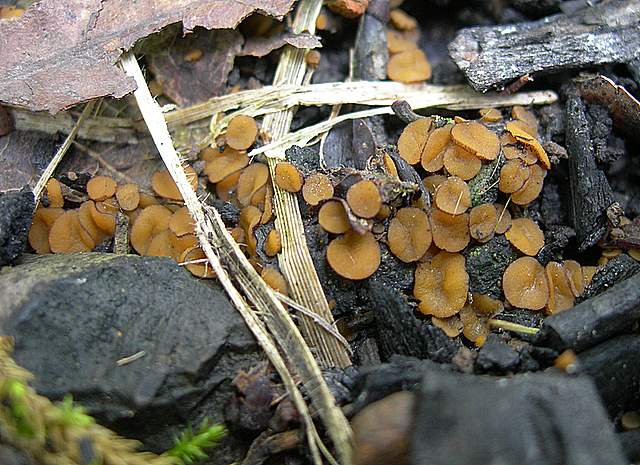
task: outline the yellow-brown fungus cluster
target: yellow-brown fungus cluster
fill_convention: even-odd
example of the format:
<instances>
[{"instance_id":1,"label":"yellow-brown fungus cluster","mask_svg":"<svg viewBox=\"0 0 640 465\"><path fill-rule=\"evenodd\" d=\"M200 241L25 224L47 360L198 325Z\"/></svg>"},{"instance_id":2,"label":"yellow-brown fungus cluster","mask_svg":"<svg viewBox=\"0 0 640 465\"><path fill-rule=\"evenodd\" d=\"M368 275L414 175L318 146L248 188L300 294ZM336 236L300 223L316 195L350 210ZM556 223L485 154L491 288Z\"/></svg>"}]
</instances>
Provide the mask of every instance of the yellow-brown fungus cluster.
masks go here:
<instances>
[{"instance_id":1,"label":"yellow-brown fungus cluster","mask_svg":"<svg viewBox=\"0 0 640 465\"><path fill-rule=\"evenodd\" d=\"M401 10L395 9L390 12L390 26L387 33L387 44L390 57L387 66L387 74L390 80L406 83L410 83L421 82L427 80L431 77L431 66L424 52L418 47L417 43L420 36L416 20Z\"/></svg>"}]
</instances>

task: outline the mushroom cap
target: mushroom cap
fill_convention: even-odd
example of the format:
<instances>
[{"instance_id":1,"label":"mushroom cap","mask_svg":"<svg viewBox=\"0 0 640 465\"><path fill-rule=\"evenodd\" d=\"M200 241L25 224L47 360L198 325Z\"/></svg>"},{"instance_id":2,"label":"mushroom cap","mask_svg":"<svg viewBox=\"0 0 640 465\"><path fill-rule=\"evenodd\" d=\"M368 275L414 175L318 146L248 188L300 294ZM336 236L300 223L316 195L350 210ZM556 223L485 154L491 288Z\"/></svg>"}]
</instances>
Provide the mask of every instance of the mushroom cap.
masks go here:
<instances>
[{"instance_id":1,"label":"mushroom cap","mask_svg":"<svg viewBox=\"0 0 640 465\"><path fill-rule=\"evenodd\" d=\"M54 178L50 178L46 184L47 196L49 203L49 208L62 208L64 205L64 200L62 192L62 188L60 182Z\"/></svg>"},{"instance_id":2,"label":"mushroom cap","mask_svg":"<svg viewBox=\"0 0 640 465\"><path fill-rule=\"evenodd\" d=\"M574 297L579 297L584 291L585 287L585 283L583 271L583 267L576 261L572 260L563 260L563 266L567 274L569 279L569 283Z\"/></svg>"},{"instance_id":3,"label":"mushroom cap","mask_svg":"<svg viewBox=\"0 0 640 465\"><path fill-rule=\"evenodd\" d=\"M504 306L503 302L497 299L494 299L487 295L478 293L473 293L472 296L471 307L477 315L481 316L492 317L500 313L504 310Z\"/></svg>"},{"instance_id":4,"label":"mushroom cap","mask_svg":"<svg viewBox=\"0 0 640 465\"><path fill-rule=\"evenodd\" d=\"M469 188L466 182L456 176L451 176L439 185L436 191L434 198L435 205L441 210L452 215L458 215L464 213L471 205L471 197Z\"/></svg>"},{"instance_id":5,"label":"mushroom cap","mask_svg":"<svg viewBox=\"0 0 640 465\"><path fill-rule=\"evenodd\" d=\"M494 204L497 214L497 221L495 229L495 233L500 234L504 234L511 226L512 221L511 214L505 205L498 204Z\"/></svg>"},{"instance_id":6,"label":"mushroom cap","mask_svg":"<svg viewBox=\"0 0 640 465\"><path fill-rule=\"evenodd\" d=\"M276 185L287 192L296 193L302 189L304 182L304 178L296 166L288 162L281 162L276 164L275 169L275 181Z\"/></svg>"},{"instance_id":7,"label":"mushroom cap","mask_svg":"<svg viewBox=\"0 0 640 465\"><path fill-rule=\"evenodd\" d=\"M180 262L180 255L186 250L198 246L199 242L195 235L196 234L187 234L179 237L171 232L169 239L174 250L176 255L176 259Z\"/></svg>"},{"instance_id":8,"label":"mushroom cap","mask_svg":"<svg viewBox=\"0 0 640 465\"><path fill-rule=\"evenodd\" d=\"M278 230L272 229L268 234L265 241L264 248L265 252L267 256L272 257L278 254L282 250L281 236Z\"/></svg>"},{"instance_id":9,"label":"mushroom cap","mask_svg":"<svg viewBox=\"0 0 640 465\"><path fill-rule=\"evenodd\" d=\"M143 209L149 206L154 205L160 204L160 202L156 196L143 192L140 192L140 198L138 208Z\"/></svg>"},{"instance_id":10,"label":"mushroom cap","mask_svg":"<svg viewBox=\"0 0 640 465\"><path fill-rule=\"evenodd\" d=\"M49 235L50 229L56 219L64 213L63 208L47 208L39 206L35 211L30 229L28 235L28 242L37 254L46 254L51 252L49 242Z\"/></svg>"},{"instance_id":11,"label":"mushroom cap","mask_svg":"<svg viewBox=\"0 0 640 465\"><path fill-rule=\"evenodd\" d=\"M269 222L273 216L273 191L271 186L267 184L267 189L265 195L264 205L260 223L265 224Z\"/></svg>"},{"instance_id":12,"label":"mushroom cap","mask_svg":"<svg viewBox=\"0 0 640 465\"><path fill-rule=\"evenodd\" d=\"M431 221L433 241L436 246L448 252L458 252L464 249L470 243L469 216L466 212L460 215L452 215L436 208L431 211Z\"/></svg>"},{"instance_id":13,"label":"mushroom cap","mask_svg":"<svg viewBox=\"0 0 640 465\"><path fill-rule=\"evenodd\" d=\"M246 150L255 142L258 132L257 124L254 118L244 115L239 115L232 118L229 122L225 136L226 144L233 149L238 150Z\"/></svg>"},{"instance_id":14,"label":"mushroom cap","mask_svg":"<svg viewBox=\"0 0 640 465\"><path fill-rule=\"evenodd\" d=\"M208 178L210 183L219 183L224 179L246 167L249 163L249 158L246 152L241 152L228 147L223 152L219 152L219 154L205 166L204 173Z\"/></svg>"},{"instance_id":15,"label":"mushroom cap","mask_svg":"<svg viewBox=\"0 0 640 465\"><path fill-rule=\"evenodd\" d=\"M392 253L403 262L408 263L416 261L422 257L426 252L431 244L432 238L429 221L427 214L420 209L411 207L399 209L395 216L391 221L389 225L387 236L389 248Z\"/></svg>"},{"instance_id":16,"label":"mushroom cap","mask_svg":"<svg viewBox=\"0 0 640 465\"><path fill-rule=\"evenodd\" d=\"M154 237L165 231L168 231L168 225L173 212L167 208L161 205L152 205L143 209L132 226L130 236L130 242L136 252L141 255L147 255L147 252ZM163 244L161 240L155 245L159 250L159 246ZM166 240L169 241L169 236Z\"/></svg>"},{"instance_id":17,"label":"mushroom cap","mask_svg":"<svg viewBox=\"0 0 640 465\"><path fill-rule=\"evenodd\" d=\"M327 260L332 269L339 275L345 278L353 280L361 280L369 277L376 271L380 264L381 258L379 245L372 233L366 232L361 235L352 230L345 234L331 241L327 249Z\"/></svg>"},{"instance_id":18,"label":"mushroom cap","mask_svg":"<svg viewBox=\"0 0 640 465\"><path fill-rule=\"evenodd\" d=\"M463 328L463 324L461 320L458 315L454 315L447 318L438 318L434 316L431 319L433 325L441 329L448 337L453 338L459 336L462 332Z\"/></svg>"},{"instance_id":19,"label":"mushroom cap","mask_svg":"<svg viewBox=\"0 0 640 465\"><path fill-rule=\"evenodd\" d=\"M247 206L253 203L252 200L253 196L264 187L265 187L269 180L269 170L267 165L255 162L251 164L244 169L238 178L236 194L239 202L243 206Z\"/></svg>"},{"instance_id":20,"label":"mushroom cap","mask_svg":"<svg viewBox=\"0 0 640 465\"><path fill-rule=\"evenodd\" d=\"M216 275L209 263L187 263L189 262L207 258L203 250L198 246L194 246L182 251L178 259L178 263L185 263L185 266L189 272L195 276L202 278L209 279L215 278Z\"/></svg>"},{"instance_id":21,"label":"mushroom cap","mask_svg":"<svg viewBox=\"0 0 640 465\"><path fill-rule=\"evenodd\" d=\"M218 156L220 155L220 151L218 149L211 146L206 146L201 150L199 154L199 158L207 163L210 162Z\"/></svg>"},{"instance_id":22,"label":"mushroom cap","mask_svg":"<svg viewBox=\"0 0 640 465\"><path fill-rule=\"evenodd\" d=\"M466 150L456 145L450 145L445 151L443 157L443 164L447 171L452 175L457 176L466 181L476 176L480 170L482 166L480 159Z\"/></svg>"},{"instance_id":23,"label":"mushroom cap","mask_svg":"<svg viewBox=\"0 0 640 465\"><path fill-rule=\"evenodd\" d=\"M423 179L423 183L429 192L433 195L436 191L439 185L443 183L448 177L444 175L437 174L428 176Z\"/></svg>"},{"instance_id":24,"label":"mushroom cap","mask_svg":"<svg viewBox=\"0 0 640 465\"><path fill-rule=\"evenodd\" d=\"M125 211L130 211L135 210L138 206L140 202L140 196L138 184L130 183L118 187L115 194L116 198L121 209Z\"/></svg>"},{"instance_id":25,"label":"mushroom cap","mask_svg":"<svg viewBox=\"0 0 640 465\"><path fill-rule=\"evenodd\" d=\"M89 198L95 201L102 201L113 196L116 191L117 185L116 181L109 177L105 176L96 176L89 180L86 187Z\"/></svg>"},{"instance_id":26,"label":"mushroom cap","mask_svg":"<svg viewBox=\"0 0 640 465\"><path fill-rule=\"evenodd\" d=\"M574 307L575 297L572 290L568 273L562 264L554 261L547 263L545 270L549 287L549 298L546 308L547 314L553 314Z\"/></svg>"},{"instance_id":27,"label":"mushroom cap","mask_svg":"<svg viewBox=\"0 0 640 465\"><path fill-rule=\"evenodd\" d=\"M152 180L152 188L158 196L171 200L183 200L182 196L177 186L173 180L168 170L162 170L154 173ZM197 174L191 166L186 166L184 170L188 180L193 190L195 191L197 187Z\"/></svg>"},{"instance_id":28,"label":"mushroom cap","mask_svg":"<svg viewBox=\"0 0 640 465\"><path fill-rule=\"evenodd\" d=\"M387 74L390 80L405 83L412 83L424 81L430 78L432 73L431 66L426 56L422 50L415 48L415 49L404 51L391 56L387 65Z\"/></svg>"},{"instance_id":29,"label":"mushroom cap","mask_svg":"<svg viewBox=\"0 0 640 465\"><path fill-rule=\"evenodd\" d=\"M530 168L520 159L516 158L517 159L508 160L501 169L499 183L499 191L506 193L513 193L518 191L523 188L526 182L529 178L531 174Z\"/></svg>"},{"instance_id":30,"label":"mushroom cap","mask_svg":"<svg viewBox=\"0 0 640 465\"><path fill-rule=\"evenodd\" d=\"M477 315L473 308L466 306L461 310L459 315L463 325L463 334L465 338L472 342L478 347L482 346L485 342L490 330L488 323L488 318Z\"/></svg>"},{"instance_id":31,"label":"mushroom cap","mask_svg":"<svg viewBox=\"0 0 640 465\"><path fill-rule=\"evenodd\" d=\"M251 205L243 208L240 213L239 224L245 232L245 237L250 255L255 255L257 251L257 241L253 231L255 227L259 224L263 213L256 207Z\"/></svg>"},{"instance_id":32,"label":"mushroom cap","mask_svg":"<svg viewBox=\"0 0 640 465\"><path fill-rule=\"evenodd\" d=\"M103 242L107 235L96 223L91 212L95 207L94 201L90 200L82 203L78 210L78 218L81 226L91 237L94 244L99 244Z\"/></svg>"},{"instance_id":33,"label":"mushroom cap","mask_svg":"<svg viewBox=\"0 0 640 465\"><path fill-rule=\"evenodd\" d=\"M479 110L481 117L481 121L486 122L493 123L498 122L502 120L502 114L499 109L493 108L484 108Z\"/></svg>"},{"instance_id":34,"label":"mushroom cap","mask_svg":"<svg viewBox=\"0 0 640 465\"><path fill-rule=\"evenodd\" d=\"M277 292L284 295L288 295L288 286L287 282L285 278L279 271L274 268L270 267L266 267L261 271L261 276L267 285Z\"/></svg>"},{"instance_id":35,"label":"mushroom cap","mask_svg":"<svg viewBox=\"0 0 640 465\"><path fill-rule=\"evenodd\" d=\"M534 135L530 133L531 129L528 129L521 121L510 121L505 125L505 129L519 142L533 150L539 160L546 169L550 169L551 167L550 161L544 149L537 140Z\"/></svg>"},{"instance_id":36,"label":"mushroom cap","mask_svg":"<svg viewBox=\"0 0 640 465\"><path fill-rule=\"evenodd\" d=\"M404 129L399 137L397 145L400 156L411 165L417 164L420 161L426 147L432 125L432 118L420 118L408 124Z\"/></svg>"},{"instance_id":37,"label":"mushroom cap","mask_svg":"<svg viewBox=\"0 0 640 465\"><path fill-rule=\"evenodd\" d=\"M533 310L540 310L547 304L549 297L549 291L548 284L544 267L534 258L530 257L521 257L510 264L505 271L502 281L503 291L508 302L515 307Z\"/></svg>"},{"instance_id":38,"label":"mushroom cap","mask_svg":"<svg viewBox=\"0 0 640 465\"><path fill-rule=\"evenodd\" d=\"M504 234L510 243L523 253L530 256L535 256L544 245L544 234L536 223L529 218L519 218L512 220L511 228Z\"/></svg>"},{"instance_id":39,"label":"mushroom cap","mask_svg":"<svg viewBox=\"0 0 640 465\"><path fill-rule=\"evenodd\" d=\"M222 200L226 202L230 202L237 190L238 181L242 172L241 170L233 173L223 179L215 185L216 193L217 197Z\"/></svg>"},{"instance_id":40,"label":"mushroom cap","mask_svg":"<svg viewBox=\"0 0 640 465\"><path fill-rule=\"evenodd\" d=\"M115 215L117 210L113 211L109 202L96 202L98 203L91 202L89 205L89 212L96 226L110 236L115 233L116 223Z\"/></svg>"},{"instance_id":41,"label":"mushroom cap","mask_svg":"<svg viewBox=\"0 0 640 465\"><path fill-rule=\"evenodd\" d=\"M537 138L538 125L538 121L533 113L521 106L512 107L511 115L513 119L518 120L526 125L525 131Z\"/></svg>"},{"instance_id":42,"label":"mushroom cap","mask_svg":"<svg viewBox=\"0 0 640 465\"><path fill-rule=\"evenodd\" d=\"M475 121L469 121L467 122L455 124L451 131L451 137L454 143L458 145L480 158L487 160L494 160L500 152L500 141L497 135L480 123Z\"/></svg>"},{"instance_id":43,"label":"mushroom cap","mask_svg":"<svg viewBox=\"0 0 640 465\"><path fill-rule=\"evenodd\" d=\"M348 190L346 195L346 199L353 213L358 216L366 219L373 218L379 211L382 205L382 200L377 187L372 181L366 180L362 180L352 185Z\"/></svg>"},{"instance_id":44,"label":"mushroom cap","mask_svg":"<svg viewBox=\"0 0 640 465\"><path fill-rule=\"evenodd\" d=\"M171 238L172 234L167 228L158 234L152 237L150 242L148 244L145 254L147 256L156 256L177 258L177 254L172 245Z\"/></svg>"},{"instance_id":45,"label":"mushroom cap","mask_svg":"<svg viewBox=\"0 0 640 465\"><path fill-rule=\"evenodd\" d=\"M464 257L460 254L443 251L432 258L429 262L419 263L415 271L414 296L420 301L419 309L422 313L440 318L448 318L459 312L465 304L467 298L469 277L466 271Z\"/></svg>"},{"instance_id":46,"label":"mushroom cap","mask_svg":"<svg viewBox=\"0 0 640 465\"><path fill-rule=\"evenodd\" d=\"M329 177L322 173L313 173L305 179L302 191L303 199L310 205L315 206L322 202L331 198L334 194L334 187Z\"/></svg>"},{"instance_id":47,"label":"mushroom cap","mask_svg":"<svg viewBox=\"0 0 640 465\"><path fill-rule=\"evenodd\" d=\"M395 162L393 160L389 154L385 153L383 156L382 161L385 172L390 176L399 179L399 176Z\"/></svg>"},{"instance_id":48,"label":"mushroom cap","mask_svg":"<svg viewBox=\"0 0 640 465\"><path fill-rule=\"evenodd\" d=\"M417 29L417 23L416 19L401 10L396 8L390 11L389 16L389 20L391 25L398 30L408 30L408 31Z\"/></svg>"},{"instance_id":49,"label":"mushroom cap","mask_svg":"<svg viewBox=\"0 0 640 465\"><path fill-rule=\"evenodd\" d=\"M505 159L510 160L518 159L523 161L527 166L535 164L539 161L533 151L524 146L512 145L507 145L502 148Z\"/></svg>"},{"instance_id":50,"label":"mushroom cap","mask_svg":"<svg viewBox=\"0 0 640 465\"><path fill-rule=\"evenodd\" d=\"M403 34L397 31L389 30L387 33L387 47L390 54L401 53L399 52L409 51L417 48L417 44L408 38Z\"/></svg>"},{"instance_id":51,"label":"mushroom cap","mask_svg":"<svg viewBox=\"0 0 640 465\"><path fill-rule=\"evenodd\" d=\"M489 241L493 237L497 223L497 212L495 206L492 204L481 204L471 209L469 216L469 227L471 237L482 243Z\"/></svg>"},{"instance_id":52,"label":"mushroom cap","mask_svg":"<svg viewBox=\"0 0 640 465\"><path fill-rule=\"evenodd\" d=\"M50 229L49 236L49 244L51 252L56 253L63 253L86 252L91 251L96 245L91 237L82 227L79 220L79 215L77 210L69 210L60 215L53 223Z\"/></svg>"},{"instance_id":53,"label":"mushroom cap","mask_svg":"<svg viewBox=\"0 0 640 465\"><path fill-rule=\"evenodd\" d=\"M529 178L521 189L511 195L512 202L517 205L527 205L537 198L542 190L544 179L547 172L538 165L531 165L530 167L531 174Z\"/></svg>"},{"instance_id":54,"label":"mushroom cap","mask_svg":"<svg viewBox=\"0 0 640 465\"><path fill-rule=\"evenodd\" d=\"M346 233L351 227L347 214L344 207L341 202L333 200L324 203L320 209L318 216L318 220L321 227L329 233L338 234Z\"/></svg>"},{"instance_id":55,"label":"mushroom cap","mask_svg":"<svg viewBox=\"0 0 640 465\"><path fill-rule=\"evenodd\" d=\"M182 207L172 214L169 220L168 225L169 230L176 236L179 237L189 234L194 234L195 224L187 207Z\"/></svg>"},{"instance_id":56,"label":"mushroom cap","mask_svg":"<svg viewBox=\"0 0 640 465\"><path fill-rule=\"evenodd\" d=\"M430 133L425 145L423 147L421 151L421 164L424 169L429 172L434 172L439 170L442 168L444 161L444 151L451 141L451 130L453 125L449 124L442 127L433 129Z\"/></svg>"}]
</instances>

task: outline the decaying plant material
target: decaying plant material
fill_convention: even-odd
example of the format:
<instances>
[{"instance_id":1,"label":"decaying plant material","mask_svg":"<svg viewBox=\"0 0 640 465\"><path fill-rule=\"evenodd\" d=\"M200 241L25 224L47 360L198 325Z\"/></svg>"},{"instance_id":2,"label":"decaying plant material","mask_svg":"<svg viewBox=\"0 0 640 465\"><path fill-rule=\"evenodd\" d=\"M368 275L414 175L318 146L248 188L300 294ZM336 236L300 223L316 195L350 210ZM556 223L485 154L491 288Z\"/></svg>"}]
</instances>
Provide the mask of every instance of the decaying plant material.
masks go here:
<instances>
[{"instance_id":1,"label":"decaying plant material","mask_svg":"<svg viewBox=\"0 0 640 465\"><path fill-rule=\"evenodd\" d=\"M640 3L636 0L614 0L601 2L594 6L585 1L583 10L570 14L560 14L534 22L463 29L449 46L451 56L467 77L474 88L480 91L486 91L493 87L502 85L526 75L534 75L538 72L575 67L585 67L607 63L627 63L637 58L640 47L639 17Z\"/></svg>"},{"instance_id":2,"label":"decaying plant material","mask_svg":"<svg viewBox=\"0 0 640 465\"><path fill-rule=\"evenodd\" d=\"M129 50L136 41L169 25L181 21L186 32L199 26L211 29L234 28L244 18L256 10L277 17L283 17L291 8L294 0L193 0L183 3L177 9L175 2L167 0L138 2L133 10L128 1L71 0L59 1L46 0L37 3L19 19L0 23L0 93L2 102L18 105L34 111L44 110L54 113L79 103L101 96L121 97L135 90L135 84L115 65L122 50Z\"/></svg>"}]
</instances>

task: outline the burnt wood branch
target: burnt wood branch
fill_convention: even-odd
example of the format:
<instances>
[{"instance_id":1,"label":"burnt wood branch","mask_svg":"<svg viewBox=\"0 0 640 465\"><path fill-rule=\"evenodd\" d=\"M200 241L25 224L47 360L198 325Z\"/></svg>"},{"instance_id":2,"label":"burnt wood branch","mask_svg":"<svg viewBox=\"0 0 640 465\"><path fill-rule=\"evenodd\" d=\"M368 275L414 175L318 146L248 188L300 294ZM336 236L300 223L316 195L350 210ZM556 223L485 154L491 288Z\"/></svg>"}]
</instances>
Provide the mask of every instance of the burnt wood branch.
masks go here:
<instances>
[{"instance_id":1,"label":"burnt wood branch","mask_svg":"<svg viewBox=\"0 0 640 465\"><path fill-rule=\"evenodd\" d=\"M526 75L557 70L585 67L607 63L627 63L640 57L640 0L612 0L602 2L592 7L583 9L573 14L558 14L533 22L462 29L449 46L450 55L476 90L486 91L493 87L499 87Z\"/></svg>"},{"instance_id":2,"label":"burnt wood branch","mask_svg":"<svg viewBox=\"0 0 640 465\"><path fill-rule=\"evenodd\" d=\"M640 318L640 274L636 274L630 278L614 286L609 290L570 309L546 318L536 339L538 345L547 346L557 350L570 349L580 352L596 345L614 336L630 329Z\"/></svg>"},{"instance_id":3,"label":"burnt wood branch","mask_svg":"<svg viewBox=\"0 0 640 465\"><path fill-rule=\"evenodd\" d=\"M571 215L576 233L579 250L582 251L596 244L604 235L607 229L606 210L613 202L612 190L604 173L596 164L594 143L584 103L574 90L568 92L565 110L566 114L566 143L569 156L569 175L571 198Z\"/></svg>"}]
</instances>

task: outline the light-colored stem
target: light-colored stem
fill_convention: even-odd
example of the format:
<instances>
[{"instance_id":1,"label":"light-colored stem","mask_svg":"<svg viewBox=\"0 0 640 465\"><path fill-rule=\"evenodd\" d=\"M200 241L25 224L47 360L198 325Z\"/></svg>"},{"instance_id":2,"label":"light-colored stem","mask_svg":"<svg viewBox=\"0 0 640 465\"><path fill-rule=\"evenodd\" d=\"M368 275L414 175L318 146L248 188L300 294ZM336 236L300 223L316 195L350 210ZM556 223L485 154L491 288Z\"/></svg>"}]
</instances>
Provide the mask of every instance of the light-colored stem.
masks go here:
<instances>
[{"instance_id":1,"label":"light-colored stem","mask_svg":"<svg viewBox=\"0 0 640 465\"><path fill-rule=\"evenodd\" d=\"M507 321L495 319L489 319L488 322L490 327L520 333L533 335L538 333L540 329L522 325L515 323Z\"/></svg>"},{"instance_id":2,"label":"light-colored stem","mask_svg":"<svg viewBox=\"0 0 640 465\"><path fill-rule=\"evenodd\" d=\"M166 122L159 107L151 96L135 56L126 52L121 59L122 66L127 74L134 78L138 87L134 94L135 98L157 148L166 166L178 188L196 225L196 232L200 245L222 285L279 374L304 422L312 455L316 464L321 463L319 450L328 455L326 448L322 445L305 403L288 366L300 377L332 440L343 465L349 464L350 443L344 444L344 433L346 420L337 406L307 345L289 315L270 288L263 281L241 251L226 229L218 212L212 208L205 210L192 189L172 143ZM253 311L233 283L227 270L232 274L257 312ZM263 322L257 317L259 313L288 359L286 363Z\"/></svg>"}]
</instances>

